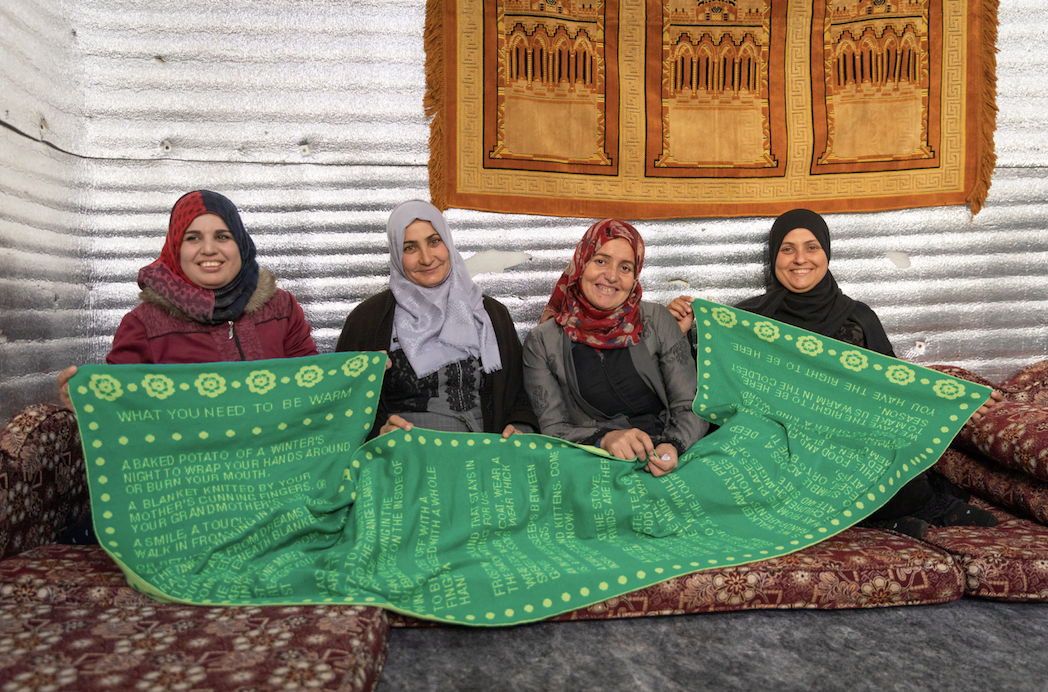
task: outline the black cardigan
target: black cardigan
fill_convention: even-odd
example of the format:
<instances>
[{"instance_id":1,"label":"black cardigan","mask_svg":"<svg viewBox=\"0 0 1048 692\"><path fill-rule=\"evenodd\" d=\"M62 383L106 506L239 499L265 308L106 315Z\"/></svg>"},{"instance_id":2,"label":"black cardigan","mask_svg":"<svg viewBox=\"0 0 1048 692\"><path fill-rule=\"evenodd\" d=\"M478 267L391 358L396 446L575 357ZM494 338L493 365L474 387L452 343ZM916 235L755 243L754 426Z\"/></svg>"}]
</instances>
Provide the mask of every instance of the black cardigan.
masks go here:
<instances>
[{"instance_id":1,"label":"black cardigan","mask_svg":"<svg viewBox=\"0 0 1048 692\"><path fill-rule=\"evenodd\" d=\"M492 321L502 363L502 369L486 375L486 385L480 392L485 433L501 433L508 424L527 424L537 431L539 426L523 386L522 348L510 315L505 306L486 295L482 297L484 308ZM391 291L387 290L365 300L352 311L347 318L336 347L336 351L388 351L391 341L396 303ZM380 397L375 423L368 439L375 437L390 415L386 407L384 397Z\"/></svg>"}]
</instances>

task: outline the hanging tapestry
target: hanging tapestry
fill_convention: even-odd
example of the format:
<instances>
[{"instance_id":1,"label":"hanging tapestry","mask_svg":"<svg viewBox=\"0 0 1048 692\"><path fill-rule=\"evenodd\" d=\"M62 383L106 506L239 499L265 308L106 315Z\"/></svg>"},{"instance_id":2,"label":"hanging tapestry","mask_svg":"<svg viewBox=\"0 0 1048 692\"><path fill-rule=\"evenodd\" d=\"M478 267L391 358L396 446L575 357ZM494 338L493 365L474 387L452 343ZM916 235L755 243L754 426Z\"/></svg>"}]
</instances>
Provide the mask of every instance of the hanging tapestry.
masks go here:
<instances>
[{"instance_id":1,"label":"hanging tapestry","mask_svg":"<svg viewBox=\"0 0 1048 692\"><path fill-rule=\"evenodd\" d=\"M386 358L379 354L338 353L299 359L186 365L82 366L70 384L85 451L95 528L102 546L119 563L133 586L158 598L196 604L348 603L378 605L422 618L476 625L507 625L549 617L700 569L741 564L794 552L836 534L879 508L904 484L934 463L969 416L988 397L989 389L731 308L697 300L699 392L693 410L721 427L688 449L675 472L657 479L642 470L645 462L615 459L600 451L536 434L510 436L398 430L361 444L370 426Z\"/></svg>"},{"instance_id":2,"label":"hanging tapestry","mask_svg":"<svg viewBox=\"0 0 1048 692\"><path fill-rule=\"evenodd\" d=\"M774 215L799 206L822 212L867 211L967 203L976 214L985 200L994 164L996 0L815 0L808 2L776 0L428 0L426 30L427 114L432 115L429 169L432 201L437 205L499 212L591 217L651 218Z\"/></svg>"}]
</instances>

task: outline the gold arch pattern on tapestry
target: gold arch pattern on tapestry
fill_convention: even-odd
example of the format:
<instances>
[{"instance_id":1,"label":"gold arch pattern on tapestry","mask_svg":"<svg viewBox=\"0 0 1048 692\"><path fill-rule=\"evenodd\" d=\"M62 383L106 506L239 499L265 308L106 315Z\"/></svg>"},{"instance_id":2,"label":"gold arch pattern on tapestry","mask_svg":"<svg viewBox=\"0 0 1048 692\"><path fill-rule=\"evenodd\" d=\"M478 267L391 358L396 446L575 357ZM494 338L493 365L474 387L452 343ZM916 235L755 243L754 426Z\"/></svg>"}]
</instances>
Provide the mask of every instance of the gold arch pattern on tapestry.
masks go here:
<instances>
[{"instance_id":1,"label":"gold arch pattern on tapestry","mask_svg":"<svg viewBox=\"0 0 1048 692\"><path fill-rule=\"evenodd\" d=\"M700 216L773 215L800 205L823 212L875 210L968 203L976 213L985 198L994 164L996 0L908 0L876 3L871 0L818 0L808 3L773 0L703 1L691 7L703 10L695 26L744 20L735 35L737 48L745 31L755 32L762 104L751 112L745 133L750 143L745 157L709 156L690 165L654 167L664 149L664 99L722 94L725 102L745 96L753 63L732 61L719 85L693 48L689 65L685 49L663 55L664 11L670 0L608 0L604 3L563 1L534 6L524 0L427 0L427 114L432 115L430 177L434 204L512 213L649 218ZM585 157L566 157L551 147L514 158L491 158L496 148L495 126L507 113L497 91L506 86L511 65L499 54L495 17L507 3L544 16L577 12L593 43L597 91L574 94L560 105L575 103L588 135ZM896 86L907 107L908 137L879 152L849 151L841 131L852 130L852 142L892 140L876 128L893 127L900 116L873 107L869 132L845 125L848 107L868 107ZM552 29L538 56L530 54L532 74L553 86L531 83L535 95L556 104L554 90L574 76L566 44L555 41ZM705 136L715 143L737 136L730 106ZM837 13L848 13L849 31L842 41L827 41L825 32ZM545 117L537 125L549 129L571 119ZM722 54L712 50L701 58L724 67ZM525 77L523 51L513 76ZM863 99L846 94L859 80ZM684 42L702 32L693 27ZM767 143L756 157L752 146Z\"/></svg>"}]
</instances>

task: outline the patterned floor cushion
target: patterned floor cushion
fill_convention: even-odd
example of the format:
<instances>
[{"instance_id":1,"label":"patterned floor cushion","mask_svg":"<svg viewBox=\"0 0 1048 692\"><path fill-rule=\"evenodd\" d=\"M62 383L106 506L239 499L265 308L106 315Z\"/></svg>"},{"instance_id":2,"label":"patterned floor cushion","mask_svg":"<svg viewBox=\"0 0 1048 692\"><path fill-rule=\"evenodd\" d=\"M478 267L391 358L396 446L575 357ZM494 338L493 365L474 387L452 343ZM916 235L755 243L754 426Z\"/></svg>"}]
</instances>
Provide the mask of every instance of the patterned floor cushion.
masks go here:
<instances>
[{"instance_id":1,"label":"patterned floor cushion","mask_svg":"<svg viewBox=\"0 0 1048 692\"><path fill-rule=\"evenodd\" d=\"M994 408L977 423L970 423L963 427L957 438L964 439L985 456L1005 467L1048 482L1048 407L1037 404L1009 402L1005 401Z\"/></svg>"},{"instance_id":2,"label":"patterned floor cushion","mask_svg":"<svg viewBox=\"0 0 1048 692\"><path fill-rule=\"evenodd\" d=\"M1044 524L1048 524L1048 483L1032 477L1024 473L1005 469L995 462L975 453L970 454L951 448L939 459L934 468L957 485L975 494L1017 514L1030 517Z\"/></svg>"},{"instance_id":3,"label":"patterned floor cushion","mask_svg":"<svg viewBox=\"0 0 1048 692\"><path fill-rule=\"evenodd\" d=\"M254 608L205 608L154 603L111 606L97 604L61 605L28 602L0 604L0 673L7 689L34 690L284 690L367 691L375 688L387 653L388 625L382 610L372 608L303 606Z\"/></svg>"},{"instance_id":4,"label":"patterned floor cushion","mask_svg":"<svg viewBox=\"0 0 1048 692\"><path fill-rule=\"evenodd\" d=\"M1021 369L999 384L993 383L979 375L963 368L947 365L931 365L930 368L950 375L986 386L993 387L1002 393L1005 401L1024 403L1033 403L1048 404L1048 360L1044 360L1032 364Z\"/></svg>"},{"instance_id":5,"label":"patterned floor cushion","mask_svg":"<svg viewBox=\"0 0 1048 692\"><path fill-rule=\"evenodd\" d=\"M125 580L123 574L110 557L97 545L86 546L50 544L0 561L0 603L44 603L56 605L144 605L154 603L152 599L132 589Z\"/></svg>"},{"instance_id":6,"label":"patterned floor cushion","mask_svg":"<svg viewBox=\"0 0 1048 692\"><path fill-rule=\"evenodd\" d=\"M0 558L55 541L60 531L85 515L88 509L88 493L81 446L75 418L71 411L49 404L31 405L9 418L0 430Z\"/></svg>"},{"instance_id":7,"label":"patterned floor cushion","mask_svg":"<svg viewBox=\"0 0 1048 692\"><path fill-rule=\"evenodd\" d=\"M1048 600L1048 527L1013 515L986 502L976 501L980 506L996 513L1000 523L994 527L945 527L932 529L924 540L956 556L965 573L965 595L1008 601L1043 602Z\"/></svg>"},{"instance_id":8,"label":"patterned floor cushion","mask_svg":"<svg viewBox=\"0 0 1048 692\"><path fill-rule=\"evenodd\" d=\"M893 532L854 527L816 545L785 556L738 567L694 573L553 618L558 620L601 619L653 614L671 614L778 608L808 608L833 609L940 603L960 599L963 594L963 575L950 556L917 540Z\"/></svg>"},{"instance_id":9,"label":"patterned floor cushion","mask_svg":"<svg viewBox=\"0 0 1048 692\"><path fill-rule=\"evenodd\" d=\"M611 619L628 617L758 609L785 609L804 608L835 609L940 603L960 599L964 594L963 574L951 556L927 544L893 532L854 527L816 545L785 556L738 567L708 570L680 577L551 618L557 620ZM391 626L428 626L415 619L390 613Z\"/></svg>"},{"instance_id":10,"label":"patterned floor cushion","mask_svg":"<svg viewBox=\"0 0 1048 692\"><path fill-rule=\"evenodd\" d=\"M372 690L377 683L388 645L388 621L382 609L356 606L305 606L236 608L200 607L158 603L130 588L114 562L97 546L46 545L0 562L0 674L25 682L23 689L40 689L47 674L71 689L132 689L140 681L153 681L156 689L272 690L295 689L340 690Z\"/></svg>"},{"instance_id":11,"label":"patterned floor cushion","mask_svg":"<svg viewBox=\"0 0 1048 692\"><path fill-rule=\"evenodd\" d=\"M1048 360L1034 363L1018 371L1012 375L1000 385L1000 389L1004 393L1006 400L1011 401L1048 405Z\"/></svg>"}]
</instances>

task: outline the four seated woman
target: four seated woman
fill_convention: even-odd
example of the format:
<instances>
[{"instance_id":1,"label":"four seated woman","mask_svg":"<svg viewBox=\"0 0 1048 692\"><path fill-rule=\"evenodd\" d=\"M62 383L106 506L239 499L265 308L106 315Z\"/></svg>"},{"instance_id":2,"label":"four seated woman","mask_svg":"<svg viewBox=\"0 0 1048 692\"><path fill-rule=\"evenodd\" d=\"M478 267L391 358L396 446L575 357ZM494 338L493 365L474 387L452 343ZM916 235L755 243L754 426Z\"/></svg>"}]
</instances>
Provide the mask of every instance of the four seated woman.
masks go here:
<instances>
[{"instance_id":1,"label":"four seated woman","mask_svg":"<svg viewBox=\"0 0 1048 692\"><path fill-rule=\"evenodd\" d=\"M599 447L620 458L645 460L645 469L657 477L674 471L681 455L709 429L690 408L696 392L695 365L685 334L694 320L690 297L680 296L668 308L642 301L643 238L630 224L610 218L592 225L578 244L541 317L521 347L507 309L475 286L438 209L426 202L413 199L394 208L387 224L391 272L389 289L364 301L347 317L336 350L389 350L390 362L384 383L372 436L415 426L455 432L531 432L537 425L544 434ZM117 330L107 363L193 363L305 356L318 353L300 307L255 260L255 248L232 201L216 193L197 190L180 198L172 210L167 238L159 259L140 270L141 304L125 316ZM827 266L831 257L829 230L819 214L801 208L779 216L770 231L766 292L742 302L737 307L886 355L895 355L878 317L869 307L842 294ZM965 503L966 494L934 473L917 476L866 522L922 537L929 525L994 525L993 515ZM69 406L68 379L77 371L74 365L58 375L62 400Z\"/></svg>"},{"instance_id":2,"label":"four seated woman","mask_svg":"<svg viewBox=\"0 0 1048 692\"><path fill-rule=\"evenodd\" d=\"M538 325L529 333L524 346L525 383L543 434L578 443L595 445L619 458L646 460L645 469L658 477L676 469L679 457L706 432L708 424L691 411L696 391L696 367L686 338L665 306L641 301L642 290L638 278L644 262L644 244L639 233L627 223L608 218L591 226L577 245L574 255L555 287Z\"/></svg>"},{"instance_id":3,"label":"four seated woman","mask_svg":"<svg viewBox=\"0 0 1048 692\"><path fill-rule=\"evenodd\" d=\"M401 428L409 431L413 425L442 431L502 433L506 437L515 432L531 432L538 426L523 387L521 345L508 310L502 304L480 292L454 245L442 213L428 202L413 199L395 207L386 225L390 257L390 288L361 302L347 317L337 345L336 351L389 351L390 364L384 380L376 420L383 424L372 429L371 437Z\"/></svg>"}]
</instances>

